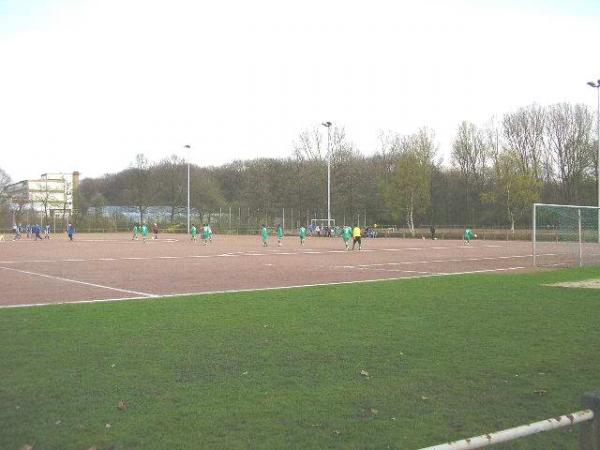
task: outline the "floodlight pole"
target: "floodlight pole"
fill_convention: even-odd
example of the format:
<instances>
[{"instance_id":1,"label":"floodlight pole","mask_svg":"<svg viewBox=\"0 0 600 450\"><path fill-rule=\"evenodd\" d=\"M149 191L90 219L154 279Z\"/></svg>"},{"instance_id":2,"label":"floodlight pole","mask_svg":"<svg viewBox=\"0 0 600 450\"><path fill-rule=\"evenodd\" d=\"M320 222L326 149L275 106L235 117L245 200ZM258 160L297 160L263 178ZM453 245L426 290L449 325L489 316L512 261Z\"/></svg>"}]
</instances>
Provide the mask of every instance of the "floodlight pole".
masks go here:
<instances>
[{"instance_id":1,"label":"floodlight pole","mask_svg":"<svg viewBox=\"0 0 600 450\"><path fill-rule=\"evenodd\" d=\"M588 82L587 84L597 90L597 136L598 154L597 169L598 197L597 201L598 211L598 243L600 243L600 79L595 82Z\"/></svg>"},{"instance_id":2,"label":"floodlight pole","mask_svg":"<svg viewBox=\"0 0 600 450\"><path fill-rule=\"evenodd\" d=\"M327 128L328 137L327 146L327 225L329 230L331 223L331 212L330 205L331 201L330 196L331 189L330 188L330 176L331 172L330 167L331 160L330 141L330 131L332 123L328 121L321 124Z\"/></svg>"},{"instance_id":3,"label":"floodlight pole","mask_svg":"<svg viewBox=\"0 0 600 450\"><path fill-rule=\"evenodd\" d=\"M184 148L188 149L187 168L187 233L190 234L190 216L191 212L190 205L190 166L191 146L189 145L185 145Z\"/></svg>"}]
</instances>

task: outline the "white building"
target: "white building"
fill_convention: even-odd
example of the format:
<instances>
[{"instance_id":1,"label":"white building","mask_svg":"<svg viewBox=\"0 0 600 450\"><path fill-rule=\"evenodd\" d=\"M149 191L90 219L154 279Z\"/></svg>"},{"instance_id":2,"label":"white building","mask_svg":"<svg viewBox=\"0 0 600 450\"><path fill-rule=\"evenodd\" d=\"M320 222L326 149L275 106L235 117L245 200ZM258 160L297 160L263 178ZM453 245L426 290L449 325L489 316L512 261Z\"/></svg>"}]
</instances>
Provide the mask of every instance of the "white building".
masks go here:
<instances>
[{"instance_id":1,"label":"white building","mask_svg":"<svg viewBox=\"0 0 600 450\"><path fill-rule=\"evenodd\" d=\"M53 214L54 211L60 211L64 214L71 214L74 208L74 192L77 191L79 183L79 172L71 173L50 173L44 174L38 179L25 180L6 186L5 193L9 198L13 211L29 210L46 214Z\"/></svg>"}]
</instances>

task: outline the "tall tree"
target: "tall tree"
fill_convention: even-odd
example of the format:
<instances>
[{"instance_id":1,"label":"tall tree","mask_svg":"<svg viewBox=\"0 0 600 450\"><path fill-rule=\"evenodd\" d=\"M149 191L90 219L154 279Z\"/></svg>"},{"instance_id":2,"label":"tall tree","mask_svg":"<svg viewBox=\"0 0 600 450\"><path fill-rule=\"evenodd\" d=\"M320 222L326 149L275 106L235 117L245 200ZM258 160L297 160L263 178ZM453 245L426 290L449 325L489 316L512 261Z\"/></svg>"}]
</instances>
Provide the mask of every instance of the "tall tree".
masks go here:
<instances>
[{"instance_id":1,"label":"tall tree","mask_svg":"<svg viewBox=\"0 0 600 450\"><path fill-rule=\"evenodd\" d=\"M127 186L126 199L129 204L135 207L138 214L140 223L143 223L148 207L152 205L152 197L154 192L151 175L151 164L142 153L136 155L135 160L131 167L126 171L125 178L127 181Z\"/></svg>"},{"instance_id":2,"label":"tall tree","mask_svg":"<svg viewBox=\"0 0 600 450\"><path fill-rule=\"evenodd\" d=\"M562 186L562 200L569 203L579 203L582 191L586 178L594 176L594 169L592 164L594 159L592 131L593 123L593 114L587 106L582 104L574 105L563 103L553 105L548 108L546 127L546 132L551 160L553 173Z\"/></svg>"},{"instance_id":3,"label":"tall tree","mask_svg":"<svg viewBox=\"0 0 600 450\"><path fill-rule=\"evenodd\" d=\"M464 204L463 208L466 213L465 222L474 223L480 216L480 209L479 200L484 184L490 150L488 146L489 141L485 133L474 124L464 121L459 125L452 149L452 163L459 170L463 180L464 190Z\"/></svg>"},{"instance_id":4,"label":"tall tree","mask_svg":"<svg viewBox=\"0 0 600 450\"><path fill-rule=\"evenodd\" d=\"M416 218L425 214L430 205L431 199L431 177L434 164L434 159L436 151L432 133L425 129L421 129L418 133L401 138L399 153L395 163L390 183L383 184L381 193L386 200L396 219L405 221L406 225L414 236Z\"/></svg>"},{"instance_id":5,"label":"tall tree","mask_svg":"<svg viewBox=\"0 0 600 450\"><path fill-rule=\"evenodd\" d=\"M170 222L173 223L175 215L185 210L187 199L187 164L185 160L176 155L171 155L170 157L162 160L152 168L153 177L157 182L157 191L156 193L161 204L169 207Z\"/></svg>"},{"instance_id":6,"label":"tall tree","mask_svg":"<svg viewBox=\"0 0 600 450\"><path fill-rule=\"evenodd\" d=\"M494 170L496 177L496 181L491 190L482 194L484 201L505 212L512 231L514 234L516 221L521 221L527 217L531 210L532 204L539 201L543 182L535 177L533 170L523 172L522 160L518 151L512 150L507 150L499 154L495 161Z\"/></svg>"},{"instance_id":7,"label":"tall tree","mask_svg":"<svg viewBox=\"0 0 600 450\"><path fill-rule=\"evenodd\" d=\"M538 179L542 179L547 165L547 158L545 142L544 143L546 120L546 109L539 105L534 104L520 108L516 111L505 114L502 121L503 135L506 142L506 146L514 152L518 159L520 167L521 173L530 173Z\"/></svg>"}]
</instances>

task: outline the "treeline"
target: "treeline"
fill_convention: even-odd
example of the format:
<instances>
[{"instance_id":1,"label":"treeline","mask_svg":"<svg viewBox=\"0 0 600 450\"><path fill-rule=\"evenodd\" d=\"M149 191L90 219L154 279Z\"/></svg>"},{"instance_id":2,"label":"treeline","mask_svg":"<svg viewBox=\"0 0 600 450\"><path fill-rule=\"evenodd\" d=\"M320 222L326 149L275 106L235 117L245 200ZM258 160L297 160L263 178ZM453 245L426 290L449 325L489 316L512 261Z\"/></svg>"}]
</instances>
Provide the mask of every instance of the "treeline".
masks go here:
<instances>
[{"instance_id":1,"label":"treeline","mask_svg":"<svg viewBox=\"0 0 600 450\"><path fill-rule=\"evenodd\" d=\"M516 227L529 225L532 202L596 205L598 156L595 138L595 115L586 105L561 103L549 106L530 105L504 115L499 122L483 125L463 121L457 128L449 161L445 165L440 157L433 132L425 127L411 135L400 135L394 132L380 133L380 147L370 156L363 155L347 137L343 127L331 127L331 182L332 216L338 224L361 222L402 225L411 228L424 224ZM274 217L284 208L294 216L294 225L327 216L327 139L322 129L314 128L300 134L289 157L239 160L217 167L191 166L191 205L200 214L229 208L245 212L256 219ZM90 206L99 209L107 205L125 205L135 207L143 221L148 207L158 205L169 207L172 222L185 209L187 200L187 162L176 155L153 163L140 153L126 171L81 181L79 207L83 214Z\"/></svg>"}]
</instances>

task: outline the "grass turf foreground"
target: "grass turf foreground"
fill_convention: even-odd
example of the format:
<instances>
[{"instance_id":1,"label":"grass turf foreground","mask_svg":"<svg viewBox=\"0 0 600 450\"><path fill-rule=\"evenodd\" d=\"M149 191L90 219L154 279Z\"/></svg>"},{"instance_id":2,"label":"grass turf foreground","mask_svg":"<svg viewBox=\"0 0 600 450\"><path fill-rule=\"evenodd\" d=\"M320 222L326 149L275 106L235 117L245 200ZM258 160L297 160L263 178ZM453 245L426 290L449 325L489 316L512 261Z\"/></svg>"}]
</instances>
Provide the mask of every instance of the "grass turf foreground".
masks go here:
<instances>
[{"instance_id":1,"label":"grass turf foreground","mask_svg":"<svg viewBox=\"0 0 600 450\"><path fill-rule=\"evenodd\" d=\"M0 310L0 449L16 449L28 443L36 449L87 449L91 447L116 449L279 448L416 448L517 425L579 410L582 392L600 389L600 361L598 357L600 294L597 290L548 287L541 284L599 277L599 267L514 275L473 275L157 300ZM555 431L511 443L510 448L577 448L578 430Z\"/></svg>"}]
</instances>

